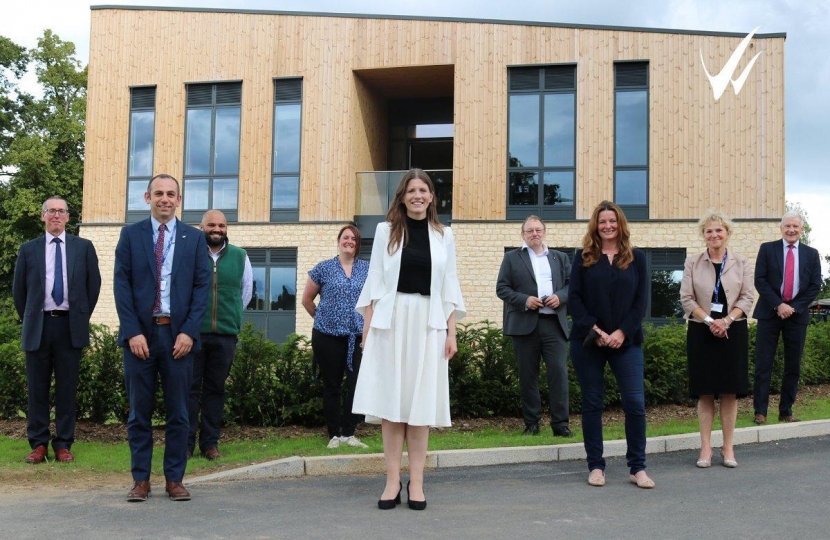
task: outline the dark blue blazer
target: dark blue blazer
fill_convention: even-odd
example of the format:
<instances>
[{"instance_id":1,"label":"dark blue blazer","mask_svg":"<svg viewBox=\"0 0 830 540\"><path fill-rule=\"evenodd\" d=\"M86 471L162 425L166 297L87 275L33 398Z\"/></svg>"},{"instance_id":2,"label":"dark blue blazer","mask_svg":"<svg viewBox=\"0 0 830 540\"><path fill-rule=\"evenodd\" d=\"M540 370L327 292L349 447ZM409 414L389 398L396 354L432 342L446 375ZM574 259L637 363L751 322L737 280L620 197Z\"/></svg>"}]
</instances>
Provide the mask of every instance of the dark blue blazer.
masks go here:
<instances>
[{"instance_id":1,"label":"dark blue blazer","mask_svg":"<svg viewBox=\"0 0 830 540\"><path fill-rule=\"evenodd\" d=\"M71 344L72 348L81 348L89 345L89 320L98 300L101 284L101 279L96 251L91 241L67 233L65 251L66 260ZM45 257L46 237L42 236L25 243L20 247L14 271L13 296L16 309L22 321L21 347L25 351L37 351L41 342L44 314L46 268Z\"/></svg>"},{"instance_id":2,"label":"dark blue blazer","mask_svg":"<svg viewBox=\"0 0 830 540\"><path fill-rule=\"evenodd\" d=\"M759 295L759 299L753 313L753 317L757 319L766 319L777 317L776 307L784 302L781 292L783 282L784 266L783 240L779 240L763 243L760 247L756 262L754 284ZM799 243L798 249L799 267L799 292L788 304L797 312L791 318L796 322L805 325L809 323L809 305L817 296L820 291L822 283L819 251L803 243Z\"/></svg>"},{"instance_id":3,"label":"dark blue blazer","mask_svg":"<svg viewBox=\"0 0 830 540\"><path fill-rule=\"evenodd\" d=\"M123 228L116 249L114 273L114 292L116 307L120 323L119 342L123 346L128 346L128 339L141 334L149 338L152 328L152 310L155 297L156 267L151 220L147 219ZM211 276L209 261L205 254L207 247L204 234L199 230L178 220L177 225L170 286L171 329L174 338L182 332L194 340L192 351L200 350L200 328L206 308Z\"/></svg>"}]
</instances>

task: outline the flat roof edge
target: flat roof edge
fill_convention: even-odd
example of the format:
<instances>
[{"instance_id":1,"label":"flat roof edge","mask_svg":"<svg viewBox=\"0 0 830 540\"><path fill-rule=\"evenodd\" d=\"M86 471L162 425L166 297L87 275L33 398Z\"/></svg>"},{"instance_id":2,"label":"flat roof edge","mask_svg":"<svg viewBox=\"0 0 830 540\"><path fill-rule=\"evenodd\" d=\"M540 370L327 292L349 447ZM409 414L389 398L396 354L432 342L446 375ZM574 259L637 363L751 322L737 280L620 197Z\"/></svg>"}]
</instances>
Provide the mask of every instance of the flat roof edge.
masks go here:
<instances>
[{"instance_id":1,"label":"flat roof edge","mask_svg":"<svg viewBox=\"0 0 830 540\"><path fill-rule=\"evenodd\" d=\"M658 28L547 22L533 21L446 17L375 14L343 13L298 11L258 10L246 9L155 6L105 5L91 5L90 10L172 11L185 12L226 13L326 17L375 19L388 20L406 20L469 23L513 25L616 31L623 31L728 37L744 37L749 33ZM760 39L782 38L786 39L786 32L758 33L754 37Z\"/></svg>"}]
</instances>

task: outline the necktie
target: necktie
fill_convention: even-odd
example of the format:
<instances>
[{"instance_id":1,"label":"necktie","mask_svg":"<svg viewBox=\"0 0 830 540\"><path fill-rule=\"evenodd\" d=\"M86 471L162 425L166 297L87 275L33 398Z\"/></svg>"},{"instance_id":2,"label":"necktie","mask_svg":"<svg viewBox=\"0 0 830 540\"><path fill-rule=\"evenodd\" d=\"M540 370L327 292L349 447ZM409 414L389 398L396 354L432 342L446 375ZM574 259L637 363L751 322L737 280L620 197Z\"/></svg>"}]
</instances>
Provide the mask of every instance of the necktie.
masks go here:
<instances>
[{"instance_id":1,"label":"necktie","mask_svg":"<svg viewBox=\"0 0 830 540\"><path fill-rule=\"evenodd\" d=\"M789 245L785 265L784 279L783 298L785 302L790 302L793 296L794 282L794 245Z\"/></svg>"},{"instance_id":2,"label":"necktie","mask_svg":"<svg viewBox=\"0 0 830 540\"><path fill-rule=\"evenodd\" d=\"M62 261L61 240L60 238L54 238L52 243L55 243L55 264L53 288L51 294L56 306L60 307L64 299L64 290Z\"/></svg>"},{"instance_id":3,"label":"necktie","mask_svg":"<svg viewBox=\"0 0 830 540\"><path fill-rule=\"evenodd\" d=\"M163 261L163 252L166 227L164 223L159 226L159 232L154 251L156 263L156 291L155 300L153 306L153 314L157 314L160 313L161 307L161 280Z\"/></svg>"}]
</instances>

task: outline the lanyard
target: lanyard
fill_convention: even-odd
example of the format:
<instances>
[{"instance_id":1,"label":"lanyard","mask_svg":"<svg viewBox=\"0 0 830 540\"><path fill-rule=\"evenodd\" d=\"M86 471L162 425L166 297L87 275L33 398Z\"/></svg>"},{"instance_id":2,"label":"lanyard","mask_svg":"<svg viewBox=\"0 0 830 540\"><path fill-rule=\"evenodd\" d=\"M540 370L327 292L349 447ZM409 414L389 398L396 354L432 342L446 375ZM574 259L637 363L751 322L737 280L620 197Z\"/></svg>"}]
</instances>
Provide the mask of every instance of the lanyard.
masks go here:
<instances>
[{"instance_id":1,"label":"lanyard","mask_svg":"<svg viewBox=\"0 0 830 540\"><path fill-rule=\"evenodd\" d=\"M163 252L162 257L161 263L163 268L164 262L165 262L171 248L175 243L175 237L177 226L177 222L174 218L174 223L173 227L168 228L169 239L166 239L166 246ZM157 236L153 243L153 247L157 241Z\"/></svg>"},{"instance_id":2,"label":"lanyard","mask_svg":"<svg viewBox=\"0 0 830 540\"><path fill-rule=\"evenodd\" d=\"M727 258L727 250L725 250L724 255L721 262L720 268L717 274L717 278L713 295L713 303L718 303L719 297L719 292L721 284L721 277L724 270L725 265Z\"/></svg>"}]
</instances>

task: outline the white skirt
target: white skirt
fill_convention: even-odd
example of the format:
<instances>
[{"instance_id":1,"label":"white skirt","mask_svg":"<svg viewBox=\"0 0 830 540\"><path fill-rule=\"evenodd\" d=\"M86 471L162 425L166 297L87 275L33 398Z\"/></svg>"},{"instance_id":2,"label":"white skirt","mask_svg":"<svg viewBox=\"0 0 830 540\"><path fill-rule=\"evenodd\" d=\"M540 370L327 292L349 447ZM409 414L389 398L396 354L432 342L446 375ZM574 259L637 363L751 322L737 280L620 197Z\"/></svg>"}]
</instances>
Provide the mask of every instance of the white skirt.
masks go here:
<instances>
[{"instance_id":1,"label":"white skirt","mask_svg":"<svg viewBox=\"0 0 830 540\"><path fill-rule=\"evenodd\" d=\"M447 427L451 426L449 396L448 363L444 355L447 331L428 328L429 298L418 294L396 293L391 329L370 328L365 344L354 397L353 413L366 415L366 422L377 424L383 419L418 426Z\"/></svg>"}]
</instances>

